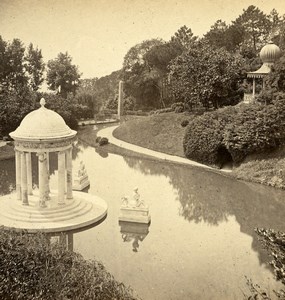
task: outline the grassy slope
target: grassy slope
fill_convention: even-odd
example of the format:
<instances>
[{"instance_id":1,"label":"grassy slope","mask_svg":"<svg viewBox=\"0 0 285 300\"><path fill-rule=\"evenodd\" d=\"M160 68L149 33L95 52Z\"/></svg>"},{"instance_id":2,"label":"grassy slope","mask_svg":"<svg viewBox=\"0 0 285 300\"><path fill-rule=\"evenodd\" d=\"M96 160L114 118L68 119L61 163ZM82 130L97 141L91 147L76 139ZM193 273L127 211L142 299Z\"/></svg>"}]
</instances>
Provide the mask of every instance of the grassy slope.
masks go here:
<instances>
[{"instance_id":1,"label":"grassy slope","mask_svg":"<svg viewBox=\"0 0 285 300\"><path fill-rule=\"evenodd\" d=\"M121 126L114 131L114 136L124 141L128 142L150 149L170 154L184 157L182 142L185 129L181 127L181 121L188 118L184 114L168 113L163 114L154 115L131 120L123 123Z\"/></svg>"},{"instance_id":2,"label":"grassy slope","mask_svg":"<svg viewBox=\"0 0 285 300\"><path fill-rule=\"evenodd\" d=\"M187 117L183 114L168 113L166 114L155 115L129 121L124 123L114 131L114 136L125 141L151 149L178 156L184 156L182 144L185 128L182 128L180 124L182 120L187 119ZM285 164L285 148L281 148L269 153L263 153L249 156L241 165L234 168L232 175L239 179L260 183L280 188L285 188L285 170L283 171Z\"/></svg>"}]
</instances>

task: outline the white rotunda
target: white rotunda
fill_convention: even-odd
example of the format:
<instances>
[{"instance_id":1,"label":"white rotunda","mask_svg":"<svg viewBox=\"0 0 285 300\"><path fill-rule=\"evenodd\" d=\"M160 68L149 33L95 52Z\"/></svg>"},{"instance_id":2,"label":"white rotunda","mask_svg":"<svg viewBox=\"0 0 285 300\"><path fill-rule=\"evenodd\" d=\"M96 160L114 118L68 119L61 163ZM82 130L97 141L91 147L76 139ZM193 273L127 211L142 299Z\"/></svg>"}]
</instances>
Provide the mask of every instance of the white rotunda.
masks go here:
<instances>
[{"instance_id":1,"label":"white rotunda","mask_svg":"<svg viewBox=\"0 0 285 300\"><path fill-rule=\"evenodd\" d=\"M40 100L41 107L28 114L22 121L20 125L15 131L9 134L14 139L15 149L16 173L16 192L0 197L0 224L7 228L25 229L29 232L40 230L47 232L55 232L71 230L87 226L100 221L107 215L107 205L105 201L96 196L85 193L72 191L72 145L76 138L77 132L69 128L61 116L55 112L46 108L44 99ZM50 190L49 181L49 155L52 151L58 154L58 185L57 190ZM38 159L38 189L33 190L32 173L32 163L31 156L34 152Z\"/></svg>"}]
</instances>

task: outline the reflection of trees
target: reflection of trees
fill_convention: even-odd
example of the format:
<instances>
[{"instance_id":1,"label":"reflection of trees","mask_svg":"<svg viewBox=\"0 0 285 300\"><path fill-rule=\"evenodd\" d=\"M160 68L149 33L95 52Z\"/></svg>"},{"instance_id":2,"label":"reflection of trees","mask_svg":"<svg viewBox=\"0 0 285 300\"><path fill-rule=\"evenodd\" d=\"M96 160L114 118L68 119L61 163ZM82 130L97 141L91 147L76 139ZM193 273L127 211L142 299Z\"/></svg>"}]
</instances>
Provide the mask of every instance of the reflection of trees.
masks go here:
<instances>
[{"instance_id":1,"label":"reflection of trees","mask_svg":"<svg viewBox=\"0 0 285 300\"><path fill-rule=\"evenodd\" d=\"M16 184L16 180L15 163L15 159L13 158L9 159L0 161L1 165L0 172L0 195L4 195L8 194L13 190L15 190Z\"/></svg>"},{"instance_id":2,"label":"reflection of trees","mask_svg":"<svg viewBox=\"0 0 285 300\"><path fill-rule=\"evenodd\" d=\"M276 230L284 230L285 203L283 200L285 195L284 191L274 189L256 184L252 184L238 181L232 178L221 175L211 171L189 166L150 160L124 157L125 161L129 166L138 170L144 174L159 175L163 175L169 178L169 183L176 189L178 194L177 198L181 205L179 214L189 221L199 222L204 221L211 225L217 225L221 222L227 220L228 215L234 215L241 227L241 231L253 237L253 248L258 249L259 253L263 256L263 252L260 248L254 228L259 227L272 228Z\"/></svg>"}]
</instances>

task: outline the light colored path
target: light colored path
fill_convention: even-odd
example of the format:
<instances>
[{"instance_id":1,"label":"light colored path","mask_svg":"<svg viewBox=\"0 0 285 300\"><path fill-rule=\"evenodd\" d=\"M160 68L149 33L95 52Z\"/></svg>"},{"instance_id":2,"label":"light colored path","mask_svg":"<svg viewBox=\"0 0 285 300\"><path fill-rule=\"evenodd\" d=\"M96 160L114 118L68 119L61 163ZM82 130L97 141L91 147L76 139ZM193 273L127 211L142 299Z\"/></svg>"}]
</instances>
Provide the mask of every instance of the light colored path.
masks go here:
<instances>
[{"instance_id":1,"label":"light colored path","mask_svg":"<svg viewBox=\"0 0 285 300\"><path fill-rule=\"evenodd\" d=\"M167 154L148 149L143 147L128 143L118 139L113 136L113 131L119 126L117 125L116 125L99 130L97 135L100 136L108 138L109 142L120 147L136 152L151 156L159 159L180 163L201 167L207 169L211 169L217 171L217 169L212 168L206 165L198 163L194 161L181 157ZM231 172L231 170L226 170L228 169L223 170L223 169L220 171L227 172Z\"/></svg>"}]
</instances>

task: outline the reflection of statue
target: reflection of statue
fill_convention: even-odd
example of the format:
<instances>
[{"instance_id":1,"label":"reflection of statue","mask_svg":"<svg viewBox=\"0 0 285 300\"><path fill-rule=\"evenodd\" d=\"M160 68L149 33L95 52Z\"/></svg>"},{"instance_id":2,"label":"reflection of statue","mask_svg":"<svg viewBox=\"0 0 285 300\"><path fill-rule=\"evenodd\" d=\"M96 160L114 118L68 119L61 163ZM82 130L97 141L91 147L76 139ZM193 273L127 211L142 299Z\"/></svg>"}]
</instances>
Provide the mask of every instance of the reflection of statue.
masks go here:
<instances>
[{"instance_id":1,"label":"reflection of statue","mask_svg":"<svg viewBox=\"0 0 285 300\"><path fill-rule=\"evenodd\" d=\"M121 228L121 235L124 243L125 242L131 242L132 244L132 251L137 252L140 245L141 244L138 243L143 241L147 235L149 231L149 224L144 224L132 222L126 222L120 221L119 224Z\"/></svg>"}]
</instances>

